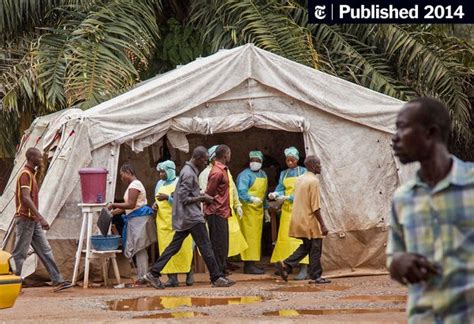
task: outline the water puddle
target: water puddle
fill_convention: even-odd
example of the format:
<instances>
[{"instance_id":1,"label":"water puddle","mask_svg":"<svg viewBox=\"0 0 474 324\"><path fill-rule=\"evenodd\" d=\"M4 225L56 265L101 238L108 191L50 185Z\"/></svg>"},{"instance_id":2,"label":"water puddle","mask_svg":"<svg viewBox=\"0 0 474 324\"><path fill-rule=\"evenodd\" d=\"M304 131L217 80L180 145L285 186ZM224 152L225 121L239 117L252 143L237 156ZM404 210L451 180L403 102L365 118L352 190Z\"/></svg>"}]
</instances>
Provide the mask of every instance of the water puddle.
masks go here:
<instances>
[{"instance_id":1,"label":"water puddle","mask_svg":"<svg viewBox=\"0 0 474 324\"><path fill-rule=\"evenodd\" d=\"M331 315L356 314L379 313L404 312L404 309L372 309L366 308L368 309L320 309L310 310L306 309L298 310L293 310L285 309L276 311L266 312L262 315L269 316L274 316L289 317L293 316L314 315Z\"/></svg>"},{"instance_id":2,"label":"water puddle","mask_svg":"<svg viewBox=\"0 0 474 324\"><path fill-rule=\"evenodd\" d=\"M287 285L273 289L271 290L273 291L286 292L311 292L332 291L341 291L349 289L350 287L348 286L332 284L307 284L305 285Z\"/></svg>"},{"instance_id":3,"label":"water puddle","mask_svg":"<svg viewBox=\"0 0 474 324\"><path fill-rule=\"evenodd\" d=\"M208 316L208 315L204 313L188 311L189 312L177 312L167 313L153 314L141 316L134 317L134 319L161 319L182 318L186 318L199 317Z\"/></svg>"},{"instance_id":4,"label":"water puddle","mask_svg":"<svg viewBox=\"0 0 474 324\"><path fill-rule=\"evenodd\" d=\"M154 297L142 297L131 299L116 300L107 302L110 310L121 311L148 311L168 309L172 309L183 306L196 307L202 307L224 305L234 305L254 303L263 301L263 297L257 296L231 297L218 297L214 298L206 297L199 297L163 296L156 296Z\"/></svg>"},{"instance_id":5,"label":"water puddle","mask_svg":"<svg viewBox=\"0 0 474 324\"><path fill-rule=\"evenodd\" d=\"M349 296L338 298L341 300L348 300L374 302L406 302L407 298L407 296L403 295L386 295L382 296L374 295L355 295L353 296Z\"/></svg>"}]
</instances>

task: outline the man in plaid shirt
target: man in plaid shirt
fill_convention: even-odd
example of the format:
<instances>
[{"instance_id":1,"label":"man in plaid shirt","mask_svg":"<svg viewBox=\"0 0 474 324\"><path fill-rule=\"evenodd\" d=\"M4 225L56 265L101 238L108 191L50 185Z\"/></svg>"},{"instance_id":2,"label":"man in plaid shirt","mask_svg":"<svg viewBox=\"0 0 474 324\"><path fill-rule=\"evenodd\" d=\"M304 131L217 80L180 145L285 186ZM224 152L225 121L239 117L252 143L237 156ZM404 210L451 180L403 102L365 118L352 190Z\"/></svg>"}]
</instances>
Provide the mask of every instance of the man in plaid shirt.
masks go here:
<instances>
[{"instance_id":1,"label":"man in plaid shirt","mask_svg":"<svg viewBox=\"0 0 474 324\"><path fill-rule=\"evenodd\" d=\"M398 189L393 197L392 208L391 227L387 249L388 265L392 278L410 288L407 309L409 323L474 323L474 164L461 161L448 152L447 146L450 123L448 111L441 102L428 98L420 98L407 103L398 114L396 125L397 131L393 138L393 149L402 164L419 161L420 167L415 178Z\"/></svg>"}]
</instances>

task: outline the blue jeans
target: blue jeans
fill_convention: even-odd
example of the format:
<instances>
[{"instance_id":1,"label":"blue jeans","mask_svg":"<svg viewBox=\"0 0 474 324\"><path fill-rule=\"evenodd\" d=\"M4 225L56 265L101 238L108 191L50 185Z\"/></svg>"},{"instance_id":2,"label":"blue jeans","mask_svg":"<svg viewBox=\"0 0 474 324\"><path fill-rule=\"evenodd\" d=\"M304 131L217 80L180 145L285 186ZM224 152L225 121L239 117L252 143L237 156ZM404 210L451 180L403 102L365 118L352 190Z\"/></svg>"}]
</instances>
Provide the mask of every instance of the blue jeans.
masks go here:
<instances>
[{"instance_id":1,"label":"blue jeans","mask_svg":"<svg viewBox=\"0 0 474 324\"><path fill-rule=\"evenodd\" d=\"M21 275L22 267L27 255L30 244L46 268L53 283L55 284L64 282L64 279L59 270L54 259L53 253L45 234L39 223L30 219L18 218L16 220L16 239L12 255L15 261L17 270L17 275Z\"/></svg>"}]
</instances>

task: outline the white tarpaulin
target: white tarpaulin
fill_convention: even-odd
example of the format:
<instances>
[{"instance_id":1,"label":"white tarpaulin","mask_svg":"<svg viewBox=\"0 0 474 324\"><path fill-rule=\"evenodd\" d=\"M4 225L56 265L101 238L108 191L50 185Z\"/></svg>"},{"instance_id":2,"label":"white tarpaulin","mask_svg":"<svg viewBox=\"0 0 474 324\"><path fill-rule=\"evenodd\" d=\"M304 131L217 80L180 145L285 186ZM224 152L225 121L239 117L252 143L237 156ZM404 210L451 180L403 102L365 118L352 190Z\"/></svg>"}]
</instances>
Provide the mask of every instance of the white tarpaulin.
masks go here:
<instances>
[{"instance_id":1,"label":"white tarpaulin","mask_svg":"<svg viewBox=\"0 0 474 324\"><path fill-rule=\"evenodd\" d=\"M323 171L321 175L323 210L331 235L326 239L324 262L331 269L382 269L384 265L384 247L391 196L398 185L413 169L399 168L390 147L396 116L403 102L288 60L249 44L230 50L223 50L211 56L200 59L148 81L121 95L86 111L70 110L66 113L39 118L30 128L30 138L18 155L12 178L0 200L0 238L10 225L14 211L12 200L16 173L23 162L26 147L42 145L41 138L37 144L35 138L46 132L48 142L60 133L60 139L40 193L40 209L52 224L52 230L48 233L49 239L72 240L78 239L80 219L77 204L80 198L78 169L89 166L104 166L109 169L108 184L108 199L112 199L115 188L119 146L125 142L137 153L166 135L173 147L183 151L192 150L186 138L187 134L211 134L242 131L253 127L302 133L307 154L316 154L322 159Z\"/></svg>"}]
</instances>

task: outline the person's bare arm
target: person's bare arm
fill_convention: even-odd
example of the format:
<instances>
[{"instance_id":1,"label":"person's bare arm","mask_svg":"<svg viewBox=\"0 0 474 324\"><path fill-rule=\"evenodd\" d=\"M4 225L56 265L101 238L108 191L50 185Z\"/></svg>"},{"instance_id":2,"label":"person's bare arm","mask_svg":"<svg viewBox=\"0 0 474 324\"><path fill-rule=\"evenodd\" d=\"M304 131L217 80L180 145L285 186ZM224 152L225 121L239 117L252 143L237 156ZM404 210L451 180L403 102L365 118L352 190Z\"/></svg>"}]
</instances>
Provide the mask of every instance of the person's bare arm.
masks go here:
<instances>
[{"instance_id":1,"label":"person's bare arm","mask_svg":"<svg viewBox=\"0 0 474 324\"><path fill-rule=\"evenodd\" d=\"M320 209L317 210L313 212L313 213L316 218L318 221L320 225L322 233L324 236L328 234L328 229L326 227L320 212Z\"/></svg>"},{"instance_id":2,"label":"person's bare arm","mask_svg":"<svg viewBox=\"0 0 474 324\"><path fill-rule=\"evenodd\" d=\"M26 187L22 187L21 190L21 200L23 205L32 211L33 215L33 219L41 224L42 228L46 230L49 230L49 225L48 223L40 213L38 209L36 207L31 197L30 193L30 189Z\"/></svg>"},{"instance_id":3,"label":"person's bare arm","mask_svg":"<svg viewBox=\"0 0 474 324\"><path fill-rule=\"evenodd\" d=\"M125 210L124 209L116 208L112 210L111 213L113 216L120 215L121 215L125 213Z\"/></svg>"},{"instance_id":4,"label":"person's bare arm","mask_svg":"<svg viewBox=\"0 0 474 324\"><path fill-rule=\"evenodd\" d=\"M128 190L128 199L126 202L122 203L113 203L108 205L108 210L113 210L112 213L114 215L120 214L125 212L123 211L129 209L134 209L136 206L138 198L140 191L136 189L132 188ZM118 209L122 211L119 213L119 211L114 211Z\"/></svg>"}]
</instances>

